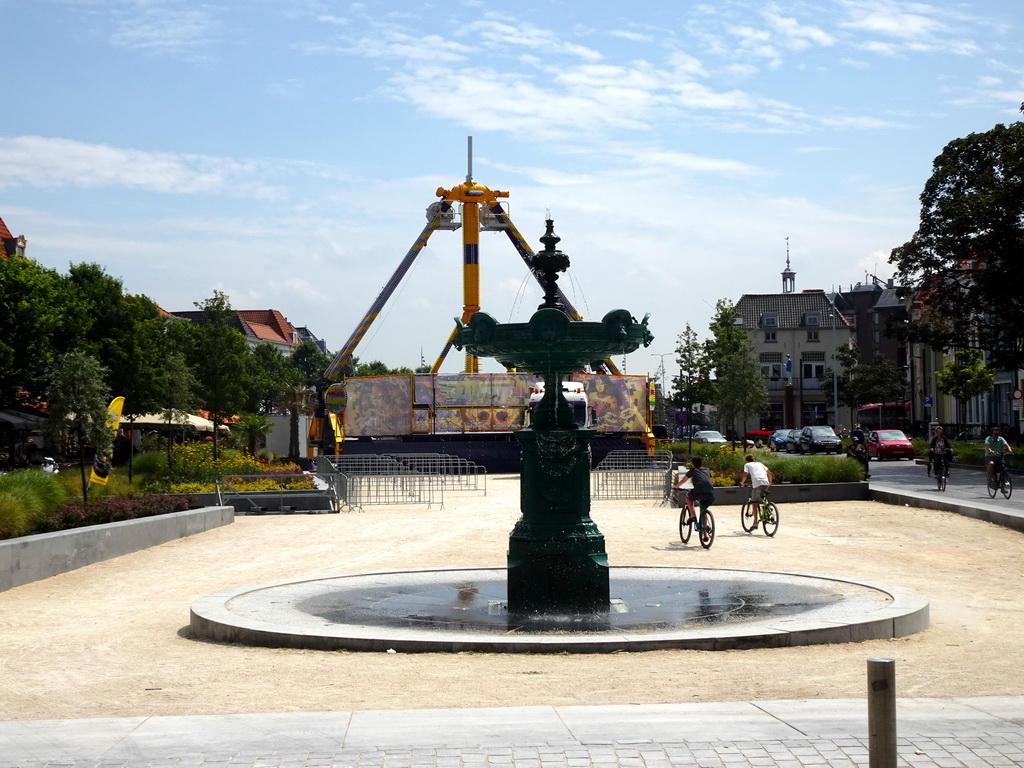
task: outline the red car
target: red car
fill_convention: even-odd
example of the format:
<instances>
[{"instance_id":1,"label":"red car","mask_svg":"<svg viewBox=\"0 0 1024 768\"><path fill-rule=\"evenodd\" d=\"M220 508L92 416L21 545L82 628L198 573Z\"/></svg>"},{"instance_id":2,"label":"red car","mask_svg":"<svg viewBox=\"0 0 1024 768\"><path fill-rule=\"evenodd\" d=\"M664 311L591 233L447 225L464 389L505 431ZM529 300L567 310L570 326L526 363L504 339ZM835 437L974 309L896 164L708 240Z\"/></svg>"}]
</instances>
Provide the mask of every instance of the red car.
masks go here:
<instances>
[{"instance_id":1,"label":"red car","mask_svg":"<svg viewBox=\"0 0 1024 768\"><path fill-rule=\"evenodd\" d=\"M915 455L913 445L901 430L878 430L869 432L867 439L866 450L869 458L884 459L896 459L900 458L913 459Z\"/></svg>"}]
</instances>

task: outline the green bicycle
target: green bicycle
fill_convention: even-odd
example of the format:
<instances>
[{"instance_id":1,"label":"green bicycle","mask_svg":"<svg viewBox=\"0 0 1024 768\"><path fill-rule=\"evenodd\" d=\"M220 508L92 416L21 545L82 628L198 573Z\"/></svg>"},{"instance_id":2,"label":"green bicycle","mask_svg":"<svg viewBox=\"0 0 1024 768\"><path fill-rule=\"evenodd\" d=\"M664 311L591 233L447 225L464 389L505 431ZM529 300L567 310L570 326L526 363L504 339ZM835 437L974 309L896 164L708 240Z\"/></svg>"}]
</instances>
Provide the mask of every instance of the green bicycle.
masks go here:
<instances>
[{"instance_id":1,"label":"green bicycle","mask_svg":"<svg viewBox=\"0 0 1024 768\"><path fill-rule=\"evenodd\" d=\"M748 500L741 507L741 524L745 532L750 533L756 528L759 523L766 536L773 537L777 531L779 523L779 511L777 505L768 499L768 488L764 493L759 502L752 503Z\"/></svg>"}]
</instances>

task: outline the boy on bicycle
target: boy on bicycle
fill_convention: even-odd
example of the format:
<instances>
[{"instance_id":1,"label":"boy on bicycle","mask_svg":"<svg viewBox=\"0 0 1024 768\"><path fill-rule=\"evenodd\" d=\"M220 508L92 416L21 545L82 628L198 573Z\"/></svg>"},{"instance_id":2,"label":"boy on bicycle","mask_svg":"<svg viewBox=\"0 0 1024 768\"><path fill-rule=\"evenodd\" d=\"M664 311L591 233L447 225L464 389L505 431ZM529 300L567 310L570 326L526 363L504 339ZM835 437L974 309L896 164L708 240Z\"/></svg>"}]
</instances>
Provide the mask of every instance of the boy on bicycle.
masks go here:
<instances>
[{"instance_id":1,"label":"boy on bicycle","mask_svg":"<svg viewBox=\"0 0 1024 768\"><path fill-rule=\"evenodd\" d=\"M709 507L714 501L714 491L710 471L702 466L702 457L693 457L691 468L678 476L675 489L680 489L688 478L694 486L687 492L685 500L689 521L694 523L699 531L700 525L694 510L694 501L698 503L703 510Z\"/></svg>"},{"instance_id":2,"label":"boy on bicycle","mask_svg":"<svg viewBox=\"0 0 1024 768\"><path fill-rule=\"evenodd\" d=\"M1000 435L1000 431L998 427L993 427L990 436L986 438L984 442L986 450L986 470L988 479L991 480L993 473L993 466L996 461L1002 461L1004 454L1014 452L1005 439Z\"/></svg>"},{"instance_id":3,"label":"boy on bicycle","mask_svg":"<svg viewBox=\"0 0 1024 768\"><path fill-rule=\"evenodd\" d=\"M751 489L750 502L755 512L753 529L757 529L758 519L756 512L765 493L773 482L773 476L770 470L762 463L754 460L753 455L747 455L740 482L740 487L744 486L749 475L751 482Z\"/></svg>"}]
</instances>

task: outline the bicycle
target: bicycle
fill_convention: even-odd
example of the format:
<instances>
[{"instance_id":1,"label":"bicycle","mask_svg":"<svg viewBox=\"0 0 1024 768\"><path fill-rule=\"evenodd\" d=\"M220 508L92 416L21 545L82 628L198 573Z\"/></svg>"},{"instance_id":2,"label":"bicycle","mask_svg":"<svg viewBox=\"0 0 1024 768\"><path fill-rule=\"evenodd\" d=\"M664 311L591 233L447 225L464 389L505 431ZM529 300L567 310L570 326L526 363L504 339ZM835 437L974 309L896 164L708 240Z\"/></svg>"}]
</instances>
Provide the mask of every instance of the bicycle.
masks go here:
<instances>
[{"instance_id":1,"label":"bicycle","mask_svg":"<svg viewBox=\"0 0 1024 768\"><path fill-rule=\"evenodd\" d=\"M766 536L773 537L777 531L780 517L777 505L768 499L768 489L766 488L761 498L756 504L756 518L755 514L755 508L748 499L741 507L741 524L745 532L751 533L759 522Z\"/></svg>"},{"instance_id":2,"label":"bicycle","mask_svg":"<svg viewBox=\"0 0 1024 768\"><path fill-rule=\"evenodd\" d=\"M950 457L946 454L942 453L938 453L933 456L929 466L934 473L938 491L943 492L947 489L949 466Z\"/></svg>"},{"instance_id":3,"label":"bicycle","mask_svg":"<svg viewBox=\"0 0 1024 768\"><path fill-rule=\"evenodd\" d=\"M715 535L715 524L714 517L710 509L710 502L702 500L699 503L700 510L699 515L699 525L690 517L685 501L680 513L679 526L680 539L685 545L689 541L695 526L698 531L700 545L705 549L710 549L713 543Z\"/></svg>"},{"instance_id":4,"label":"bicycle","mask_svg":"<svg viewBox=\"0 0 1024 768\"><path fill-rule=\"evenodd\" d=\"M990 498L994 498L997 492L1001 492L1006 499L1010 499L1012 492L1012 482L1004 461L1003 457L998 456L993 459L991 471L988 475L987 480L988 493Z\"/></svg>"}]
</instances>

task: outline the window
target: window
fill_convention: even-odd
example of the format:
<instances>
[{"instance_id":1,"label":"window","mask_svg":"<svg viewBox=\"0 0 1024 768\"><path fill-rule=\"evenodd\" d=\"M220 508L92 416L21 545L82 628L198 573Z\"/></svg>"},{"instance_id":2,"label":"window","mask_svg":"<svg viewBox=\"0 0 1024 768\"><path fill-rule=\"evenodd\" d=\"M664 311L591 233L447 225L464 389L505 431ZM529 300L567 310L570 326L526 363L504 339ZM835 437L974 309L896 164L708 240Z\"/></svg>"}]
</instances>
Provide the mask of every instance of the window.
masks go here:
<instances>
[{"instance_id":1,"label":"window","mask_svg":"<svg viewBox=\"0 0 1024 768\"><path fill-rule=\"evenodd\" d=\"M776 343L777 341L776 335L776 331L765 331L764 338L765 343Z\"/></svg>"},{"instance_id":2,"label":"window","mask_svg":"<svg viewBox=\"0 0 1024 768\"><path fill-rule=\"evenodd\" d=\"M819 327L821 324L820 314L816 312L807 312L804 317L804 325L808 327Z\"/></svg>"},{"instance_id":3,"label":"window","mask_svg":"<svg viewBox=\"0 0 1024 768\"><path fill-rule=\"evenodd\" d=\"M879 314L877 311L873 311L872 314L872 322L875 326L879 324Z\"/></svg>"},{"instance_id":4,"label":"window","mask_svg":"<svg viewBox=\"0 0 1024 768\"><path fill-rule=\"evenodd\" d=\"M807 342L819 342L819 330L807 330Z\"/></svg>"},{"instance_id":5,"label":"window","mask_svg":"<svg viewBox=\"0 0 1024 768\"><path fill-rule=\"evenodd\" d=\"M803 362L803 377L806 379L817 379L823 376L825 367L823 363L813 363Z\"/></svg>"},{"instance_id":6,"label":"window","mask_svg":"<svg viewBox=\"0 0 1024 768\"><path fill-rule=\"evenodd\" d=\"M778 328L778 318L776 313L764 313L761 318L761 325L765 328Z\"/></svg>"},{"instance_id":7,"label":"window","mask_svg":"<svg viewBox=\"0 0 1024 768\"><path fill-rule=\"evenodd\" d=\"M872 338L873 342L876 347L880 344L880 338L881 336L880 331L876 330L872 332Z\"/></svg>"}]
</instances>

